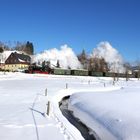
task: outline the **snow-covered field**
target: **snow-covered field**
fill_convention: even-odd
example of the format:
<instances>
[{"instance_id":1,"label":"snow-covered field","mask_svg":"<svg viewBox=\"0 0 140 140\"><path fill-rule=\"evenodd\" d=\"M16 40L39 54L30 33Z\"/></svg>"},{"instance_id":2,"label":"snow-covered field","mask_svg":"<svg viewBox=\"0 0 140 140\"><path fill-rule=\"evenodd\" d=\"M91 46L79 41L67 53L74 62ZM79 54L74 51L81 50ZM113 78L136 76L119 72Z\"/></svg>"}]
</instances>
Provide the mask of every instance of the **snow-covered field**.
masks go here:
<instances>
[{"instance_id":1,"label":"snow-covered field","mask_svg":"<svg viewBox=\"0 0 140 140\"><path fill-rule=\"evenodd\" d=\"M122 87L118 90L111 91L105 92L83 92L77 93L71 96L69 105L69 109L73 110L75 115L76 116L80 118L88 127L95 131L100 138L102 140L133 140L140 140L140 87L140 82L138 81L131 81L127 82L119 82L118 84Z\"/></svg>"},{"instance_id":2,"label":"snow-covered field","mask_svg":"<svg viewBox=\"0 0 140 140\"><path fill-rule=\"evenodd\" d=\"M127 82L125 80L121 80L115 84L115 86L112 85L112 78L79 77L65 76L41 75L35 75L19 73L5 73L7 74L0 73L0 140L47 140L81 140L83 139L79 131L68 122L62 114L59 108L58 103L64 96L72 94L69 104L69 108L73 110L75 115L81 119L87 126L93 129L98 134L101 139L110 140L117 139L122 140L136 140L140 139L140 133L139 135L140 127L140 101L139 103L140 96L139 92L140 86L140 82L136 80L132 80ZM50 100L50 115L48 116L46 115L47 109L47 104ZM47 87L47 96L45 96L45 91ZM68 87L66 90L66 83Z\"/></svg>"}]
</instances>

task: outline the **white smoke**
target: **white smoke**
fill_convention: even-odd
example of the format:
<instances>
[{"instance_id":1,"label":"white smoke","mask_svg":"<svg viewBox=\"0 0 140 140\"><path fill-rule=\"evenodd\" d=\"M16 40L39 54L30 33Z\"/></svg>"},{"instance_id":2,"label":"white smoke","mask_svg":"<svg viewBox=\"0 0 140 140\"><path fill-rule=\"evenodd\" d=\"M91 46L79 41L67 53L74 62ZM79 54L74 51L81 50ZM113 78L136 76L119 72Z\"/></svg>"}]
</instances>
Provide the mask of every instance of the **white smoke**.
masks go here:
<instances>
[{"instance_id":1,"label":"white smoke","mask_svg":"<svg viewBox=\"0 0 140 140\"><path fill-rule=\"evenodd\" d=\"M62 68L66 68L66 69L70 67L71 69L75 69L80 68L82 67L77 57L73 51L70 47L67 46L69 45L64 45L62 46L61 46L60 50L56 49L56 48L48 50L46 50L42 53L35 55L33 59L33 62L39 63L41 64L44 60L46 61L50 61L51 65L52 66L56 66L58 59L59 61L60 67Z\"/></svg>"},{"instance_id":2,"label":"white smoke","mask_svg":"<svg viewBox=\"0 0 140 140\"><path fill-rule=\"evenodd\" d=\"M110 43L108 42L101 42L96 46L98 47L94 49L92 54L91 57L93 57L104 58L107 63L109 64L110 70L110 71L115 72L124 72L125 70L123 66L124 62L123 58L122 57L116 49L112 47Z\"/></svg>"}]
</instances>

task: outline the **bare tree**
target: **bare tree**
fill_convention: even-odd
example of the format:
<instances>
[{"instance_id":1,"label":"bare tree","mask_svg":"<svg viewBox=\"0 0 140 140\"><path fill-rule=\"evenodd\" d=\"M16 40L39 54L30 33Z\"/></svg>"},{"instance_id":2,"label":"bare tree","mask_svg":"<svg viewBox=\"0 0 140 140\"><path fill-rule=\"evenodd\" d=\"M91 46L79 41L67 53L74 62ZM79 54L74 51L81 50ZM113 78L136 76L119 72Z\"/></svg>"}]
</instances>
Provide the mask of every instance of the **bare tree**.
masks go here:
<instances>
[{"instance_id":1,"label":"bare tree","mask_svg":"<svg viewBox=\"0 0 140 140\"><path fill-rule=\"evenodd\" d=\"M15 45L16 46L12 49L15 50L20 51L24 51L24 49L26 45L26 43L23 43L18 41L14 43Z\"/></svg>"},{"instance_id":2,"label":"bare tree","mask_svg":"<svg viewBox=\"0 0 140 140\"><path fill-rule=\"evenodd\" d=\"M131 66L129 62L127 62L124 64L125 70L125 76L126 74L125 78L126 76L126 81L130 80L129 79L129 71L131 70Z\"/></svg>"},{"instance_id":3,"label":"bare tree","mask_svg":"<svg viewBox=\"0 0 140 140\"><path fill-rule=\"evenodd\" d=\"M89 70L92 71L102 72L106 72L109 71L108 65L104 58L92 57L89 59Z\"/></svg>"},{"instance_id":4,"label":"bare tree","mask_svg":"<svg viewBox=\"0 0 140 140\"><path fill-rule=\"evenodd\" d=\"M3 48L3 52L5 50L10 50L8 43L5 43L0 41L0 48L2 48L1 51Z\"/></svg>"},{"instance_id":5,"label":"bare tree","mask_svg":"<svg viewBox=\"0 0 140 140\"><path fill-rule=\"evenodd\" d=\"M135 74L136 72L136 77L137 77L139 81L140 77L140 60L136 60L136 69Z\"/></svg>"}]
</instances>

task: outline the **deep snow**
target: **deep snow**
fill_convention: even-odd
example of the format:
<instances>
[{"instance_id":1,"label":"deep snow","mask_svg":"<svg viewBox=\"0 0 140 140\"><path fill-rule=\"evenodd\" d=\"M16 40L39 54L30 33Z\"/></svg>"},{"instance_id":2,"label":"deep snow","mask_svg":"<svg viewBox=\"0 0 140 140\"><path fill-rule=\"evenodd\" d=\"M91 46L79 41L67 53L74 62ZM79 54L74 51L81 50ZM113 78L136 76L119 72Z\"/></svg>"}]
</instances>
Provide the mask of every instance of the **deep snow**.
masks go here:
<instances>
[{"instance_id":1,"label":"deep snow","mask_svg":"<svg viewBox=\"0 0 140 140\"><path fill-rule=\"evenodd\" d=\"M64 96L72 94L69 108L73 110L75 115L77 116L90 127L94 129L101 138L118 139L136 140L140 139L139 132L140 127L139 120L140 116L139 105L140 107L139 98L139 86L140 82L136 80L125 82L124 80L120 80L114 87L112 84L112 78L105 78L64 76L42 75L36 74L36 75L17 73L0 73L0 139L5 140L46 140L46 139L53 140L81 140L83 139L79 131L75 127L70 124L60 111L58 103ZM50 113L49 117L46 114L46 105L49 100L51 102ZM45 90L47 87L47 96L45 96ZM66 82L68 85L68 89L66 89Z\"/></svg>"},{"instance_id":2,"label":"deep snow","mask_svg":"<svg viewBox=\"0 0 140 140\"><path fill-rule=\"evenodd\" d=\"M130 81L125 84L123 83L117 83L124 86L119 89L119 90L104 92L83 92L77 93L72 95L70 99L69 108L70 109L74 111L74 115L81 119L88 127L94 130L101 139L106 140L110 140L108 139L115 140L115 139L122 140L139 140L140 138L140 107L140 82L136 81Z\"/></svg>"}]
</instances>

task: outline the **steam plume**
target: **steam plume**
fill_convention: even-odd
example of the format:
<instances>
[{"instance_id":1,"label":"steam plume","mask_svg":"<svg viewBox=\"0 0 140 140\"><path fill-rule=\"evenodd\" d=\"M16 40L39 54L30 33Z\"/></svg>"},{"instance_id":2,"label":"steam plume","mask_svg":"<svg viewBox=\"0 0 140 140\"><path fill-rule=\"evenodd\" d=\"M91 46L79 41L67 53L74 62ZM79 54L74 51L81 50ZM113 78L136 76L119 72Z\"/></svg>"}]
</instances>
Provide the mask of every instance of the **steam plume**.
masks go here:
<instances>
[{"instance_id":1,"label":"steam plume","mask_svg":"<svg viewBox=\"0 0 140 140\"><path fill-rule=\"evenodd\" d=\"M77 57L71 48L66 45L62 45L64 46L61 46L60 50L56 49L56 48L48 50L46 50L42 53L35 55L33 61L37 63L41 63L45 60L46 61L50 61L51 65L55 65L55 67L58 59L59 61L61 69L62 68L69 68L69 67L73 69L81 68L81 66L80 62L79 62Z\"/></svg>"},{"instance_id":2,"label":"steam plume","mask_svg":"<svg viewBox=\"0 0 140 140\"><path fill-rule=\"evenodd\" d=\"M98 47L94 49L92 54L91 56L93 57L104 58L105 60L109 65L111 71L116 72L124 72L124 68L123 66L124 62L122 57L116 49L112 47L110 43L108 42L101 42L96 46Z\"/></svg>"}]
</instances>

